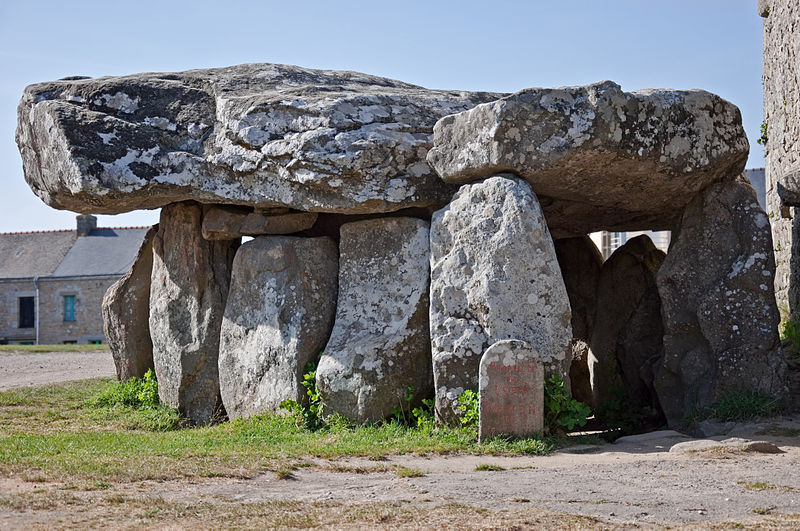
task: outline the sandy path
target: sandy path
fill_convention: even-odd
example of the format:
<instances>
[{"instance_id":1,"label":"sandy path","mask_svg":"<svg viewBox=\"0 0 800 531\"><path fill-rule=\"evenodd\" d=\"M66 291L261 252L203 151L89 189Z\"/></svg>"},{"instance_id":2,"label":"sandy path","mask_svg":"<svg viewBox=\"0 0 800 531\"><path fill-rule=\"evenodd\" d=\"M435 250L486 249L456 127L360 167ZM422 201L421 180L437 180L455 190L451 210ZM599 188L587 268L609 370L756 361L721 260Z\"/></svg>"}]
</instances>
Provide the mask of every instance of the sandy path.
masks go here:
<instances>
[{"instance_id":1,"label":"sandy path","mask_svg":"<svg viewBox=\"0 0 800 531\"><path fill-rule=\"evenodd\" d=\"M113 361L110 351L91 351L87 352L40 353L0 353L0 391L21 387L42 385L101 377L115 377L115 370Z\"/></svg>"}]
</instances>

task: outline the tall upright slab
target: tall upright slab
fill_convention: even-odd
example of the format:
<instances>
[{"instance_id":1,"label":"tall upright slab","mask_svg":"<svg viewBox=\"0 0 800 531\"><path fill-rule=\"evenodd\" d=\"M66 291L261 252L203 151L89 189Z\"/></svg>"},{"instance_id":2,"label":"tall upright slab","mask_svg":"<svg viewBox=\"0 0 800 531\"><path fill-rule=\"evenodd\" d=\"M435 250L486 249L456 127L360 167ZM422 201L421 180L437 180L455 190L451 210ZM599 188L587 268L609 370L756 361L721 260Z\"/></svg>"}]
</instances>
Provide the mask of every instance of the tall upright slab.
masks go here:
<instances>
[{"instance_id":1,"label":"tall upright slab","mask_svg":"<svg viewBox=\"0 0 800 531\"><path fill-rule=\"evenodd\" d=\"M656 374L655 385L659 400L670 426L680 426L688 413L710 405L726 391L754 390L778 397L785 393L785 363L781 354L778 333L779 315L773 290L775 265L772 253L769 220L757 202L754 189L741 177L737 181L712 184L686 207L680 227L656 279L661 300L664 329L664 358Z\"/></svg>"},{"instance_id":2,"label":"tall upright slab","mask_svg":"<svg viewBox=\"0 0 800 531\"><path fill-rule=\"evenodd\" d=\"M336 306L338 263L338 250L335 243L327 237L305 238L282 236L261 236L241 245L234 260L231 283L221 330L219 363L221 396L229 418L254 415L266 411L278 411L283 400L291 399L303 403L307 392L302 386L305 365L315 360L329 338Z\"/></svg>"},{"instance_id":3,"label":"tall upright slab","mask_svg":"<svg viewBox=\"0 0 800 531\"><path fill-rule=\"evenodd\" d=\"M153 349L149 326L150 289L153 258L153 243L157 230L157 225L148 229L135 260L129 271L107 290L103 299L102 310L104 325L104 331L114 360L118 381L125 381L133 377L141 378L147 370L153 368Z\"/></svg>"},{"instance_id":4,"label":"tall upright slab","mask_svg":"<svg viewBox=\"0 0 800 531\"><path fill-rule=\"evenodd\" d=\"M491 344L504 339L517 339L529 342L541 357L546 376L556 374L569 383L571 329L569 300L548 229L536 196L526 182L512 175L502 174L474 184L462 186L449 205L434 214L431 229L431 291L430 324L437 417L443 422L453 422L458 418L457 398L465 389L477 390L479 362L484 352Z\"/></svg>"},{"instance_id":5,"label":"tall upright slab","mask_svg":"<svg viewBox=\"0 0 800 531\"><path fill-rule=\"evenodd\" d=\"M356 422L366 422L386 419L396 407L406 410L433 394L428 320L429 258L429 224L421 219L397 217L373 219L345 224L341 226L339 288L334 329L322 355L316 372L317 384L327 412L336 412Z\"/></svg>"},{"instance_id":6,"label":"tall upright slab","mask_svg":"<svg viewBox=\"0 0 800 531\"><path fill-rule=\"evenodd\" d=\"M479 440L497 436L525 437L534 435L544 428L544 375L540 358L527 342L515 340L504 340L491 345L481 357L479 369Z\"/></svg>"},{"instance_id":7,"label":"tall upright slab","mask_svg":"<svg viewBox=\"0 0 800 531\"><path fill-rule=\"evenodd\" d=\"M221 406L218 373L219 334L229 286L231 265L239 241L206 241L201 233L203 207L190 201L168 205L162 209L158 232L153 241L153 264L150 294L150 330L153 346L153 360L159 384L159 397L162 402L178 409L195 423L202 424L210 422L215 412Z\"/></svg>"}]
</instances>

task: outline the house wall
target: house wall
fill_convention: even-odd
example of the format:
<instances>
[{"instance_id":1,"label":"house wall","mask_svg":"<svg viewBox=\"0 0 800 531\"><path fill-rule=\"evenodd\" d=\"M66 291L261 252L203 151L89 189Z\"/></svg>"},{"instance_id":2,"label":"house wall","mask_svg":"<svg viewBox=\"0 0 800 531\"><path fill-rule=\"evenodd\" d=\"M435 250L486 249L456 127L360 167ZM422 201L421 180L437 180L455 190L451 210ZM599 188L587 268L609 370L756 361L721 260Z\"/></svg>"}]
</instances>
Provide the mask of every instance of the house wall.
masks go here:
<instances>
[{"instance_id":1,"label":"house wall","mask_svg":"<svg viewBox=\"0 0 800 531\"><path fill-rule=\"evenodd\" d=\"M105 344L101 309L103 296L108 288L119 279L119 275L101 277L39 278L39 344L59 344L70 340L84 345L93 340L100 340ZM0 339L7 339L12 343L35 340L35 329L19 329L18 297L35 295L35 288L32 279L16 281L0 280ZM75 295L75 321L64 321L64 295Z\"/></svg>"},{"instance_id":2,"label":"house wall","mask_svg":"<svg viewBox=\"0 0 800 531\"><path fill-rule=\"evenodd\" d=\"M35 328L29 328L19 329L19 306L18 297L35 296L35 288L32 279L23 279L21 280L0 280L0 339L11 343L30 342L35 341Z\"/></svg>"},{"instance_id":3,"label":"house wall","mask_svg":"<svg viewBox=\"0 0 800 531\"><path fill-rule=\"evenodd\" d=\"M795 0L758 0L759 14L763 17L764 67L763 74L764 96L764 111L767 139L765 148L767 212L771 222L777 270L775 281L775 288L778 305L785 318L788 312L796 316L800 313L800 213L796 208L782 207L777 194L776 185L778 178L800 162L800 87L798 81L798 62L800 58L800 4Z\"/></svg>"}]
</instances>

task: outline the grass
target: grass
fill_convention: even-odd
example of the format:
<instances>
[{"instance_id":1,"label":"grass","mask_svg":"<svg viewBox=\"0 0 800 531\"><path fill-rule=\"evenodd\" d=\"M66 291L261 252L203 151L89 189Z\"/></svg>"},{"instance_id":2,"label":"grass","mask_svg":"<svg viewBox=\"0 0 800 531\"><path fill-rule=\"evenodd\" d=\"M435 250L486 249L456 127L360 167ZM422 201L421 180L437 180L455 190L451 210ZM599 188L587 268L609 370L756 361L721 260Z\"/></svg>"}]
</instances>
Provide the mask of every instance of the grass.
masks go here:
<instances>
[{"instance_id":1,"label":"grass","mask_svg":"<svg viewBox=\"0 0 800 531\"><path fill-rule=\"evenodd\" d=\"M781 486L777 485L767 482L758 482L738 481L737 484L743 488L747 490L759 491L770 490L779 490L787 492L791 492L795 490L795 489L789 486Z\"/></svg>"},{"instance_id":2,"label":"grass","mask_svg":"<svg viewBox=\"0 0 800 531\"><path fill-rule=\"evenodd\" d=\"M545 439L491 439L478 444L474 430L454 429L421 430L394 423L353 427L338 425L312 432L298 428L292 418L272 414L205 427L182 427L175 412L166 408L144 409L119 404L109 407L98 407L95 401L108 390L109 381L99 379L44 387L23 388L0 393L0 475L18 474L24 479L37 481L88 482L107 482L209 477L252 477L267 470L278 473L288 465L307 456L325 458L359 456L377 459L390 455L407 454L544 455L561 446L584 443L580 438L553 437Z\"/></svg>"},{"instance_id":3,"label":"grass","mask_svg":"<svg viewBox=\"0 0 800 531\"><path fill-rule=\"evenodd\" d=\"M505 468L497 465L485 464L481 464L477 466L476 465L475 471L501 471L505 470Z\"/></svg>"},{"instance_id":4,"label":"grass","mask_svg":"<svg viewBox=\"0 0 800 531\"><path fill-rule=\"evenodd\" d=\"M17 354L24 353L79 352L98 351L108 351L110 347L106 344L56 344L54 345L0 345L0 354L5 353L13 353Z\"/></svg>"}]
</instances>

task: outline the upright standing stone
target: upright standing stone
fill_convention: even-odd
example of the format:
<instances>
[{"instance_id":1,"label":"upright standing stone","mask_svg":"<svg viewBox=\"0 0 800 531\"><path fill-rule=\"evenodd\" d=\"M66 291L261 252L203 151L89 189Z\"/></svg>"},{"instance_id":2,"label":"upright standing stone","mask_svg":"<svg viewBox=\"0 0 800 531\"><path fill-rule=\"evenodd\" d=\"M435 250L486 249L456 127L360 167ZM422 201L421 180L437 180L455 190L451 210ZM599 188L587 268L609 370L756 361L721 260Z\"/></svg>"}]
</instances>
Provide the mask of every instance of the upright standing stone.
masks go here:
<instances>
[{"instance_id":1,"label":"upright standing stone","mask_svg":"<svg viewBox=\"0 0 800 531\"><path fill-rule=\"evenodd\" d=\"M572 363L570 367L570 376L572 396L577 400L593 406L594 402L588 365L589 345L594 328L597 292L603 260L602 256L593 241L587 236L554 240L555 250L569 299L572 314L571 323L573 338L571 345L572 351Z\"/></svg>"},{"instance_id":2,"label":"upright standing stone","mask_svg":"<svg viewBox=\"0 0 800 531\"><path fill-rule=\"evenodd\" d=\"M520 437L531 436L543 430L544 424L544 379L541 361L538 355L527 342L515 340L505 340L495 343L487 349L481 358L479 370L479 440L495 436L507 436Z\"/></svg>"},{"instance_id":3,"label":"upright standing stone","mask_svg":"<svg viewBox=\"0 0 800 531\"><path fill-rule=\"evenodd\" d=\"M589 364L597 416L602 418L605 408L623 402L632 412L636 412L656 424L663 424L653 386L653 368L661 358L663 345L663 329L659 298L655 277L666 255L656 248L648 236L642 235L628 241L614 252L603 265L597 290L595 326L590 342Z\"/></svg>"},{"instance_id":4,"label":"upright standing stone","mask_svg":"<svg viewBox=\"0 0 800 531\"><path fill-rule=\"evenodd\" d=\"M301 385L306 364L315 360L328 339L331 331L336 305L338 262L338 250L335 243L327 237L313 238L262 236L243 244L237 252L233 264L231 283L221 330L219 364L221 397L229 417L249 416L266 411L278 411L283 400L289 399L301 402L306 401L306 391Z\"/></svg>"},{"instance_id":5,"label":"upright standing stone","mask_svg":"<svg viewBox=\"0 0 800 531\"><path fill-rule=\"evenodd\" d=\"M407 410L433 394L428 320L429 254L429 223L415 218L380 218L345 224L341 228L339 284L339 295L333 332L321 358L316 374L317 384L327 412L336 412L356 422L382 421L397 407ZM413 399L407 402L409 387L413 387Z\"/></svg>"},{"instance_id":6,"label":"upright standing stone","mask_svg":"<svg viewBox=\"0 0 800 531\"><path fill-rule=\"evenodd\" d=\"M147 232L132 266L128 272L107 290L103 299L102 310L104 322L104 331L114 360L118 381L125 381L133 377L141 378L147 370L153 368L153 347L150 335L149 324L151 274L153 261L153 242L158 226L154 226Z\"/></svg>"},{"instance_id":7,"label":"upright standing stone","mask_svg":"<svg viewBox=\"0 0 800 531\"><path fill-rule=\"evenodd\" d=\"M714 183L689 203L684 213L678 233L656 278L661 301L664 326L664 359L657 372L655 384L659 400L670 426L681 426L686 415L698 408L709 406L728 389L755 390L778 397L785 393L785 363L782 358L777 330L779 318L773 287L775 265L772 252L769 220L757 203L754 189L741 177L738 181Z\"/></svg>"},{"instance_id":8,"label":"upright standing stone","mask_svg":"<svg viewBox=\"0 0 800 531\"><path fill-rule=\"evenodd\" d=\"M153 359L158 380L160 401L179 410L197 424L209 423L220 404L218 370L219 335L228 291L231 265L238 242L232 241L206 241L201 235L202 207L192 201L168 205L162 209L159 228L153 243L153 265L150 296L150 329L153 345Z\"/></svg>"},{"instance_id":9,"label":"upright standing stone","mask_svg":"<svg viewBox=\"0 0 800 531\"><path fill-rule=\"evenodd\" d=\"M431 293L430 322L437 418L445 422L454 422L459 414L456 408L458 395L468 389L477 390L480 357L491 344L504 339L519 339L529 342L541 357L546 377L555 374L569 382L571 327L569 301L548 229L536 196L526 182L505 173L474 184L462 186L449 205L434 214L431 229Z\"/></svg>"}]
</instances>

